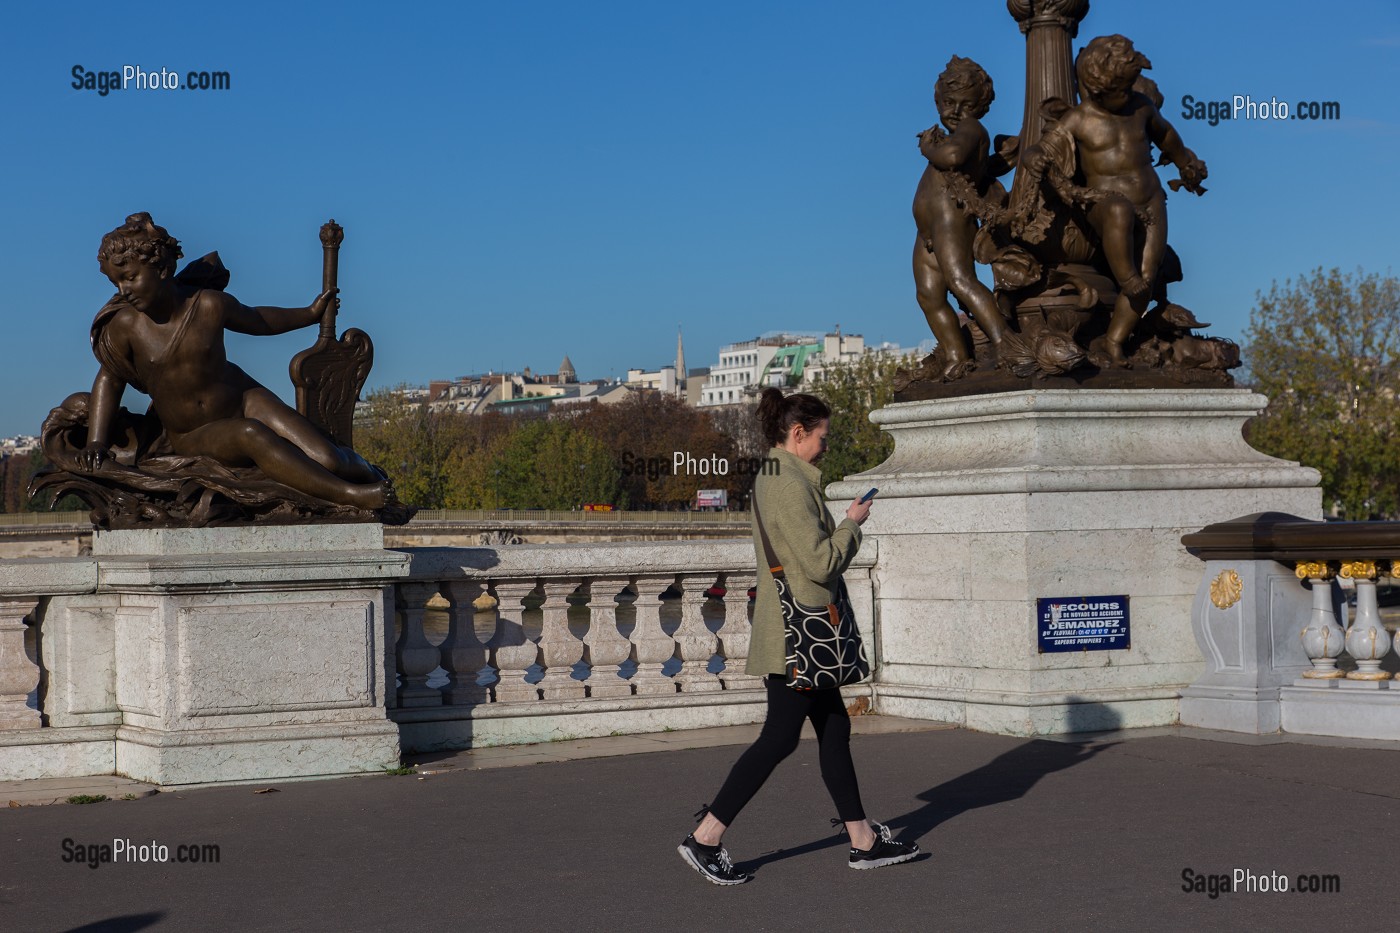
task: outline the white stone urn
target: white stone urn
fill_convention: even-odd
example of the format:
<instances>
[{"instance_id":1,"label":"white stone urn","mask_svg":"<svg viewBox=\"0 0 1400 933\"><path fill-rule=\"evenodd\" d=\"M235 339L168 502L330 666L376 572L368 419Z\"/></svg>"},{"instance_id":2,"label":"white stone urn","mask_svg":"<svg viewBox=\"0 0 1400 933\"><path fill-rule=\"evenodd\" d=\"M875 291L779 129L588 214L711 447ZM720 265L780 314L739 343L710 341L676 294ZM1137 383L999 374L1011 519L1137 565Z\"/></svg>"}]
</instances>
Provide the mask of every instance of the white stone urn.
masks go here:
<instances>
[{"instance_id":1,"label":"white stone urn","mask_svg":"<svg viewBox=\"0 0 1400 933\"><path fill-rule=\"evenodd\" d=\"M1346 673L1336 668L1336 660L1345 647L1345 632L1338 623L1333 608L1332 573L1325 562L1299 562L1296 573L1300 580L1308 580L1312 591L1312 607L1310 616L1300 634L1303 650L1313 665L1312 669L1301 674L1305 679L1335 679L1344 677Z\"/></svg>"},{"instance_id":2,"label":"white stone urn","mask_svg":"<svg viewBox=\"0 0 1400 933\"><path fill-rule=\"evenodd\" d=\"M1346 636L1346 648L1357 663L1358 669L1347 674L1347 679L1369 681L1389 680L1391 674L1380 670L1381 659L1390 651L1392 637L1380 622L1375 581L1377 570L1375 561L1355 561L1343 563L1341 575L1355 580L1357 601L1355 614Z\"/></svg>"}]
</instances>

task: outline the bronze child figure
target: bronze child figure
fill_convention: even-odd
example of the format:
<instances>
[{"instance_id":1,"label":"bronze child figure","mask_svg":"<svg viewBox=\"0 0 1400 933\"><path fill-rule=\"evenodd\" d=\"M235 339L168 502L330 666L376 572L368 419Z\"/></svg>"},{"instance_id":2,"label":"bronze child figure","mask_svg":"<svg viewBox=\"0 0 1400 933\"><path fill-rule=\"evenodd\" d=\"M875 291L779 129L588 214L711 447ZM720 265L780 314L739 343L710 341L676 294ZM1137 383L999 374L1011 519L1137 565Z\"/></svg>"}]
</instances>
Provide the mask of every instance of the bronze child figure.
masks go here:
<instances>
[{"instance_id":1,"label":"bronze child figure","mask_svg":"<svg viewBox=\"0 0 1400 933\"><path fill-rule=\"evenodd\" d=\"M939 377L946 382L960 378L975 366L947 294L951 292L974 319L991 342L994 355L1005 333L1006 323L993 294L976 276L973 246L980 214L986 219L999 210L1006 193L995 177L1009 169L992 164L1001 160L989 154L989 134L980 122L994 98L993 82L984 70L974 61L954 56L935 84L935 103L947 134L936 126L921 134L920 148L929 161L917 188L913 207L918 233L912 257L917 299L947 361Z\"/></svg>"},{"instance_id":2,"label":"bronze child figure","mask_svg":"<svg viewBox=\"0 0 1400 933\"><path fill-rule=\"evenodd\" d=\"M1079 189L1089 222L1101 240L1103 252L1119 290L1104 340L1109 363L1119 367L1129 366L1123 347L1146 309L1167 248L1166 194L1154 168L1151 150L1153 143L1180 169L1182 186L1197 193L1208 171L1148 97L1133 88L1142 71L1152 66L1125 36L1097 36L1078 54L1076 72L1083 100L1064 114L1027 158L1033 171L1040 172L1049 160L1066 175L1074 175L1074 165L1082 172L1085 188Z\"/></svg>"},{"instance_id":3,"label":"bronze child figure","mask_svg":"<svg viewBox=\"0 0 1400 933\"><path fill-rule=\"evenodd\" d=\"M315 324L338 299L329 289L304 308L248 307L217 288L201 288L176 279L175 264L182 254L178 241L143 212L128 216L126 223L103 237L98 255L101 270L119 290L97 315L92 327L93 349L101 365L92 389L88 419L88 439L82 457L87 470L96 471L111 454L113 419L127 384L148 394L174 452L186 456L207 456L228 467L256 466L271 479L300 492L336 504L371 510L384 507L390 496L386 477L351 450L336 445L317 427L226 358L224 329L252 335L275 335Z\"/></svg>"}]
</instances>

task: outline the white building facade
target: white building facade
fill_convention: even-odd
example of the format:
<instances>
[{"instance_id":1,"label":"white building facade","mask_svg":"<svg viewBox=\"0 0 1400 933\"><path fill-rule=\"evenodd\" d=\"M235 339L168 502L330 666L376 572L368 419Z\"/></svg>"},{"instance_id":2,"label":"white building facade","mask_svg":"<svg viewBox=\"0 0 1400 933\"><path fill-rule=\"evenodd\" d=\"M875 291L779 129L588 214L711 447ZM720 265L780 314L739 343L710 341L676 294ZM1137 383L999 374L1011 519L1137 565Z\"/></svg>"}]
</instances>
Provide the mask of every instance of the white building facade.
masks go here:
<instances>
[{"instance_id":1,"label":"white building facade","mask_svg":"<svg viewBox=\"0 0 1400 933\"><path fill-rule=\"evenodd\" d=\"M703 407L741 403L766 387L808 391L828 367L853 363L870 354L882 357L916 357L928 351L923 348L905 348L887 342L875 347L868 346L861 334L843 334L838 326L834 332L819 336L799 334L768 334L752 340L721 347L718 364L711 368L709 377L701 390L698 405Z\"/></svg>"},{"instance_id":2,"label":"white building facade","mask_svg":"<svg viewBox=\"0 0 1400 933\"><path fill-rule=\"evenodd\" d=\"M759 384L762 375L780 349L791 344L808 342L814 338L784 334L762 336L755 339L721 347L717 364L711 367L709 376L700 393L699 407L706 407L741 403Z\"/></svg>"}]
</instances>

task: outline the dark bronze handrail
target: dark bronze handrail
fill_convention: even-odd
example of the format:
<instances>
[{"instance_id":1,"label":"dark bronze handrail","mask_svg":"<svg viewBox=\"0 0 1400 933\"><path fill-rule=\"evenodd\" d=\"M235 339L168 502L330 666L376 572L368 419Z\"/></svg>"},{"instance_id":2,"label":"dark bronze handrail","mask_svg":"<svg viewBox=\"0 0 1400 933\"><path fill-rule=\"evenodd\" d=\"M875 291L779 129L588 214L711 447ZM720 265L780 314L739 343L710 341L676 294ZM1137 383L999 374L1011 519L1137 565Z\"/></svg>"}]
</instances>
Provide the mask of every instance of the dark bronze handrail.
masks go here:
<instances>
[{"instance_id":1,"label":"dark bronze handrail","mask_svg":"<svg viewBox=\"0 0 1400 933\"><path fill-rule=\"evenodd\" d=\"M1190 553L1202 560L1272 560L1284 563L1296 563L1300 561L1345 561L1378 560L1400 562L1400 522L1377 521L1363 522L1338 522L1312 521L1282 512L1262 512L1216 523L1182 537L1181 541Z\"/></svg>"}]
</instances>

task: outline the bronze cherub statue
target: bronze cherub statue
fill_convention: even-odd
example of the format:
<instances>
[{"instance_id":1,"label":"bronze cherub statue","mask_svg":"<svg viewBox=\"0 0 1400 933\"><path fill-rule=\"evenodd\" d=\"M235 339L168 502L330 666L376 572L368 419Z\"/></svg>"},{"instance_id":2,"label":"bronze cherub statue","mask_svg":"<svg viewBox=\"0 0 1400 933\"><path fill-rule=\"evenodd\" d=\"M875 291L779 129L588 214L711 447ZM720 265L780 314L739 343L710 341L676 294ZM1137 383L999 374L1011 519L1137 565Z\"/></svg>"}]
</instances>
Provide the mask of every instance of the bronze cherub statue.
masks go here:
<instances>
[{"instance_id":1,"label":"bronze cherub statue","mask_svg":"<svg viewBox=\"0 0 1400 933\"><path fill-rule=\"evenodd\" d=\"M935 104L947 134L936 125L920 134L920 149L929 162L916 190L913 209L918 234L912 255L917 298L930 329L944 351L938 376L949 381L960 378L975 368L971 351L965 344L958 319L948 300L949 292L965 307L991 343L989 362L993 363L1008 324L991 290L979 281L975 273L974 242L981 222L992 223L1000 216L1007 194L996 177L1011 170L1005 160L989 152L989 136L981 122L995 97L992 80L975 61L954 56L935 84Z\"/></svg>"},{"instance_id":2,"label":"bronze cherub statue","mask_svg":"<svg viewBox=\"0 0 1400 933\"><path fill-rule=\"evenodd\" d=\"M326 430L286 404L226 357L224 330L256 335L280 334L320 322L338 307L337 289L331 284L303 308L247 307L224 291L230 277L214 252L174 272L182 253L179 242L142 211L103 237L98 254L99 267L119 290L96 315L91 328L92 347L100 365L91 393L76 393L50 414L42 433L43 449L55 467L35 478L30 492L72 493L88 502L98 527L194 526L253 521L274 522L408 520L385 473L330 437ZM128 384L151 396L147 415L136 416L118 406Z\"/></svg>"},{"instance_id":3,"label":"bronze cherub statue","mask_svg":"<svg viewBox=\"0 0 1400 933\"><path fill-rule=\"evenodd\" d=\"M1044 175L1051 164L1052 187L1064 202L1082 210L1101 244L1104 258L1119 289L1103 344L1109 365L1127 367L1124 347L1152 297L1167 247L1166 193L1155 170L1151 149L1155 145L1181 172L1181 185L1192 192L1204 192L1200 184L1207 176L1207 167L1184 143L1150 98L1134 86L1150 63L1125 36L1117 35L1094 38L1077 56L1076 71L1083 100L1063 113L1026 157L1025 168L1035 176ZM1079 176L1082 186L1071 180Z\"/></svg>"},{"instance_id":4,"label":"bronze cherub statue","mask_svg":"<svg viewBox=\"0 0 1400 933\"><path fill-rule=\"evenodd\" d=\"M925 166L914 201L917 237L913 263L917 299L939 346L914 369L900 371L894 384L897 401L1046 387L1136 388L1234 385L1228 371L1239 365L1239 348L1229 341L1190 333L1204 324L1167 297L1167 284L1182 280L1181 260L1168 242L1167 189L1203 194L1208 169L1161 114L1162 94L1143 71L1152 65L1125 36L1095 37L1071 61L1071 41L1090 4L1085 0L1009 0L1008 8L1027 37L1027 100L1019 136L998 138L992 147L981 121L993 99L992 80L978 64L954 55L935 85L935 101L948 132L935 127L919 135ZM1181 173L1164 186L1155 171L1154 150ZM991 266L993 289L976 279L974 261ZM1009 195L996 178L1015 168ZM960 317L948 302L950 293L963 310Z\"/></svg>"}]
</instances>

